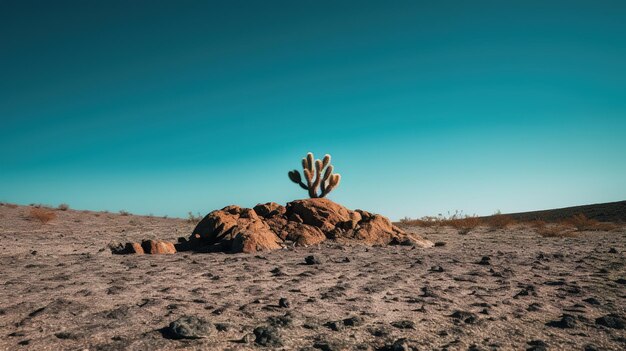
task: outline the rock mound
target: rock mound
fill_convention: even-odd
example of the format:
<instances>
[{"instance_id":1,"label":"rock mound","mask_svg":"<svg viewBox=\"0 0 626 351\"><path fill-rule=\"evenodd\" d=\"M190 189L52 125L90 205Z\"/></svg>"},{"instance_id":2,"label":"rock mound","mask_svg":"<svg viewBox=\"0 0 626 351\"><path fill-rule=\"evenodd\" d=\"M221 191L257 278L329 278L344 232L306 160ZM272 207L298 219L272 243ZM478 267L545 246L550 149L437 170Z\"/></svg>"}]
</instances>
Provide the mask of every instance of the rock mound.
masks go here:
<instances>
[{"instance_id":1,"label":"rock mound","mask_svg":"<svg viewBox=\"0 0 626 351\"><path fill-rule=\"evenodd\" d=\"M252 209L230 206L209 213L196 227L188 240L184 240L176 246L179 251L189 250L210 252L217 251L234 253L239 252L247 253L251 252L275 250L288 245L305 246L317 244L328 239L343 243L357 242L369 245L385 245L392 244L431 247L433 243L414 234L406 233L391 223L387 217L360 210L352 211L324 197L293 201L284 206L274 203L259 204Z\"/></svg>"}]
</instances>

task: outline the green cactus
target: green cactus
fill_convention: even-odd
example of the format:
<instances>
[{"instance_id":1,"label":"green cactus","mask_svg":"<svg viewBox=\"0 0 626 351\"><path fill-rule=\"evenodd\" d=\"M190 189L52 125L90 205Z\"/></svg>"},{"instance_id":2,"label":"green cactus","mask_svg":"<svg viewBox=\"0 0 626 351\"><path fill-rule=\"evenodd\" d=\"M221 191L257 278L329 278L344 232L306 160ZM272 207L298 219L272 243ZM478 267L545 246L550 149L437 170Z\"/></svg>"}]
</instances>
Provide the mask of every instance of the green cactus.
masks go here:
<instances>
[{"instance_id":1,"label":"green cactus","mask_svg":"<svg viewBox=\"0 0 626 351\"><path fill-rule=\"evenodd\" d=\"M302 160L302 165L304 177L306 181L306 185L302 180L301 173L297 170L293 170L287 173L290 180L309 192L309 196L312 198L324 197L339 185L341 177L339 174L333 174L333 167L330 163L332 158L328 154L324 156L323 160L315 160L313 154L309 152ZM320 191L318 195L318 187Z\"/></svg>"}]
</instances>

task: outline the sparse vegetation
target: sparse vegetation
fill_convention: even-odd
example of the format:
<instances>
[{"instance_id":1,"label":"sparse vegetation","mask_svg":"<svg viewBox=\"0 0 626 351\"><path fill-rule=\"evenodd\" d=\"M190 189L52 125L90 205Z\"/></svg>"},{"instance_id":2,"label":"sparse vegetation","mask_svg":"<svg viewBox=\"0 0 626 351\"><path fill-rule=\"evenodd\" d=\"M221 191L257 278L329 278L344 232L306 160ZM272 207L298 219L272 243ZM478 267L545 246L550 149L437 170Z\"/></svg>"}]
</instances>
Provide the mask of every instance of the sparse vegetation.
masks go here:
<instances>
[{"instance_id":1,"label":"sparse vegetation","mask_svg":"<svg viewBox=\"0 0 626 351\"><path fill-rule=\"evenodd\" d=\"M488 217L484 217L482 220L485 225L491 230L505 229L514 225L517 223L514 218L508 215L503 215L498 211L493 215Z\"/></svg>"},{"instance_id":2,"label":"sparse vegetation","mask_svg":"<svg viewBox=\"0 0 626 351\"><path fill-rule=\"evenodd\" d=\"M59 205L58 205L57 209L62 211L66 211L71 207L67 204L63 203Z\"/></svg>"},{"instance_id":3,"label":"sparse vegetation","mask_svg":"<svg viewBox=\"0 0 626 351\"><path fill-rule=\"evenodd\" d=\"M131 214L128 211L124 210L120 210L119 213L120 215L124 216L128 216Z\"/></svg>"},{"instance_id":4,"label":"sparse vegetation","mask_svg":"<svg viewBox=\"0 0 626 351\"><path fill-rule=\"evenodd\" d=\"M190 210L188 213L188 217L187 221L190 223L195 224L199 223L203 218L203 217L198 211L196 215L194 215Z\"/></svg>"},{"instance_id":5,"label":"sparse vegetation","mask_svg":"<svg viewBox=\"0 0 626 351\"><path fill-rule=\"evenodd\" d=\"M610 223L606 223L600 222L596 220L587 218L584 214L577 214L569 218L564 220L563 223L570 226L574 227L578 231L608 231L616 229L618 227L614 224Z\"/></svg>"},{"instance_id":6,"label":"sparse vegetation","mask_svg":"<svg viewBox=\"0 0 626 351\"><path fill-rule=\"evenodd\" d=\"M533 230L539 234L544 237L570 237L574 236L574 231L572 227L561 223L555 223L549 224L542 220L535 220L527 223Z\"/></svg>"},{"instance_id":7,"label":"sparse vegetation","mask_svg":"<svg viewBox=\"0 0 626 351\"><path fill-rule=\"evenodd\" d=\"M456 211L452 214L448 213L448 217L441 214L437 216L426 216L419 219L411 219L407 217L400 220L401 225L427 227L442 227L447 226L455 228L462 234L466 234L477 227L483 224L480 217L475 216L463 215L462 211Z\"/></svg>"},{"instance_id":8,"label":"sparse vegetation","mask_svg":"<svg viewBox=\"0 0 626 351\"><path fill-rule=\"evenodd\" d=\"M505 229L517 224L530 226L536 232L545 237L572 237L576 231L609 231L618 229L619 225L607 222L600 222L596 220L587 218L584 214L578 214L571 217L548 223L542 220L531 220L517 221L513 216L501 214L498 210L493 216L482 217L462 215L462 212L456 211L453 215L444 216L440 214L437 216L428 216L417 219L412 219L408 217L401 219L399 224L405 226L434 227L451 227L457 229L460 234L466 234L478 227L485 227L490 231Z\"/></svg>"},{"instance_id":9,"label":"sparse vegetation","mask_svg":"<svg viewBox=\"0 0 626 351\"><path fill-rule=\"evenodd\" d=\"M29 215L30 218L35 219L39 221L43 224L47 223L52 220L56 218L56 214L52 211L45 209L46 208L35 207L30 210Z\"/></svg>"}]
</instances>

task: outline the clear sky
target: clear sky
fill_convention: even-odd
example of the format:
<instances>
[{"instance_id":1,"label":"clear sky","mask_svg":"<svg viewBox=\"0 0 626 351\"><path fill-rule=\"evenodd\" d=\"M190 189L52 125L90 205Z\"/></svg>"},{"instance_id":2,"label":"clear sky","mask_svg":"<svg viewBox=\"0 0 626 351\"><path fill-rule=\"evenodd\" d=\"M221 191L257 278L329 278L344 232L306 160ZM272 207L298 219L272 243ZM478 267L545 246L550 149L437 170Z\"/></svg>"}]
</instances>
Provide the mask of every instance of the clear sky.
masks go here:
<instances>
[{"instance_id":1,"label":"clear sky","mask_svg":"<svg viewBox=\"0 0 626 351\"><path fill-rule=\"evenodd\" d=\"M329 197L349 207L367 209L397 219L461 210L470 214L532 210L626 199L626 1L221 1L0 1L0 201L20 203L70 204L72 208L184 216L189 211L204 213L231 204L249 206L268 201L283 203L306 196L306 192L288 180L287 171L300 167L300 158L309 151L332 154L336 172L343 174L342 183Z\"/></svg>"}]
</instances>

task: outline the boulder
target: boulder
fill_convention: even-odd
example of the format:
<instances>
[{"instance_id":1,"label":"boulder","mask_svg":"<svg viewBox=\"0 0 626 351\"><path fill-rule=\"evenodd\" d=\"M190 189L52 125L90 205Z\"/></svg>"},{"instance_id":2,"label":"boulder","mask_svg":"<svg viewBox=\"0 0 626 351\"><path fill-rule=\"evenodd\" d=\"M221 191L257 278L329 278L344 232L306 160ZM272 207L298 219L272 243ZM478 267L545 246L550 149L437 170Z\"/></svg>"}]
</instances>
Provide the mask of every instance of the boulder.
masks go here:
<instances>
[{"instance_id":1,"label":"boulder","mask_svg":"<svg viewBox=\"0 0 626 351\"><path fill-rule=\"evenodd\" d=\"M407 233L392 224L387 217L361 210L352 211L326 198L314 198L294 201L284 206L271 202L257 205L252 209L232 205L209 213L196 226L188 240L180 239L176 246L168 242L148 240L141 243L127 243L124 253L171 253L190 250L200 252L208 252L217 251L235 253L247 253L276 250L289 245L304 246L316 245L326 240L334 240L338 242L353 242L368 245L409 245L421 247L430 247L434 244L416 234Z\"/></svg>"},{"instance_id":2,"label":"boulder","mask_svg":"<svg viewBox=\"0 0 626 351\"><path fill-rule=\"evenodd\" d=\"M154 240L145 240L141 242L141 247L146 254L172 254L176 253L176 249L173 243L164 241ZM132 246L136 243L131 243Z\"/></svg>"},{"instance_id":3,"label":"boulder","mask_svg":"<svg viewBox=\"0 0 626 351\"><path fill-rule=\"evenodd\" d=\"M190 238L190 242L197 238L197 246L216 246L220 251L233 252L253 252L279 249L285 241L293 242L297 246L305 246L314 245L329 239L342 242L354 241L368 245L380 245L397 244L424 247L434 246L431 242L416 235L406 233L392 224L390 220L383 216L360 210L352 211L326 198L314 198L290 202L284 207L275 203L258 204L251 210L232 205L210 213L198 224Z\"/></svg>"},{"instance_id":4,"label":"boulder","mask_svg":"<svg viewBox=\"0 0 626 351\"><path fill-rule=\"evenodd\" d=\"M326 198L311 198L313 199L298 200L288 203L286 207L286 212L287 216L296 215L302 220L302 223L319 228L324 232L331 232L337 224L342 222L351 221L351 211L344 207Z\"/></svg>"},{"instance_id":5,"label":"boulder","mask_svg":"<svg viewBox=\"0 0 626 351\"><path fill-rule=\"evenodd\" d=\"M141 244L134 242L130 242L126 244L125 248L127 253L142 254L144 254L145 253L143 248L141 245Z\"/></svg>"}]
</instances>

